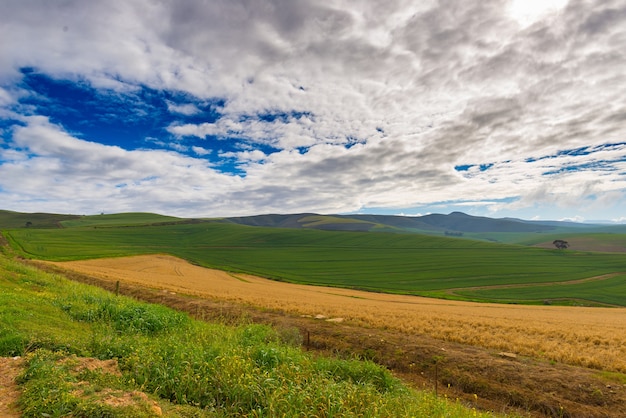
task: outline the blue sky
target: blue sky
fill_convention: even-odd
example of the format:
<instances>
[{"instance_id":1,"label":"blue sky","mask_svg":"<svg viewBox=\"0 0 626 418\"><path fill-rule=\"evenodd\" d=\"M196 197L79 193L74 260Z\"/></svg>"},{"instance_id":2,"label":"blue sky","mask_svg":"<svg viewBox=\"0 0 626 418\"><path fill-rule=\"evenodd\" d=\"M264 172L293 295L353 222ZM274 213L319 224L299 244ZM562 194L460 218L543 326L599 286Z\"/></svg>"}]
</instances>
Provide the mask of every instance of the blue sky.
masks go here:
<instances>
[{"instance_id":1,"label":"blue sky","mask_svg":"<svg viewBox=\"0 0 626 418\"><path fill-rule=\"evenodd\" d=\"M371 213L412 215L460 211L480 216L626 222L626 14L623 1L510 0L477 2L450 1L282 1L194 0L184 1L112 0L107 2L8 0L0 4L0 184L0 209L84 214L143 211L179 216L233 216L269 213Z\"/></svg>"}]
</instances>

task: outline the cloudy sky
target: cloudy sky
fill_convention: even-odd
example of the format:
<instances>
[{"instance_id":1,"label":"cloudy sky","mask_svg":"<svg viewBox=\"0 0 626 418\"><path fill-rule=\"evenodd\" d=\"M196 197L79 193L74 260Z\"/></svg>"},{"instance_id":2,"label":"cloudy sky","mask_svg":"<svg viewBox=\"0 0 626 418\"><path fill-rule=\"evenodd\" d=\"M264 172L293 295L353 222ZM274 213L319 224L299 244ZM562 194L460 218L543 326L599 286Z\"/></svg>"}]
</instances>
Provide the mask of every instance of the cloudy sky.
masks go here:
<instances>
[{"instance_id":1,"label":"cloudy sky","mask_svg":"<svg viewBox=\"0 0 626 418\"><path fill-rule=\"evenodd\" d=\"M294 212L418 214L460 212L495 217L513 216L531 219L626 220L626 0L411 0L127 0L89 1L3 0L0 6L0 209L82 214L146 211L178 216L226 216Z\"/></svg>"}]
</instances>

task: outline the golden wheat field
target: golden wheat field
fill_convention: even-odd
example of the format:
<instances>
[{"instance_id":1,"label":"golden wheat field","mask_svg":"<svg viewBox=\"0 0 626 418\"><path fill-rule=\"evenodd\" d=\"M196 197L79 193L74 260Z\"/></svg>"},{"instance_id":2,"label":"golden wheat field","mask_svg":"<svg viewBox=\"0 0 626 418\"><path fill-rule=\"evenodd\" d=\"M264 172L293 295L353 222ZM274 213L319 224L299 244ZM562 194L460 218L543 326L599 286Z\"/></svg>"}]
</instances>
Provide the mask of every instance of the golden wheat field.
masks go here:
<instances>
[{"instance_id":1,"label":"golden wheat field","mask_svg":"<svg viewBox=\"0 0 626 418\"><path fill-rule=\"evenodd\" d=\"M569 364L620 372L626 372L626 308L599 308L482 304L432 299L411 296L383 294L335 288L290 284L247 275L235 274L203 268L168 255L150 255L119 258L51 263L81 273L110 280L135 283L175 292L242 303L297 314L315 316L333 321L346 321L415 334L424 334L443 340L464 343L527 356L548 359Z\"/></svg>"}]
</instances>

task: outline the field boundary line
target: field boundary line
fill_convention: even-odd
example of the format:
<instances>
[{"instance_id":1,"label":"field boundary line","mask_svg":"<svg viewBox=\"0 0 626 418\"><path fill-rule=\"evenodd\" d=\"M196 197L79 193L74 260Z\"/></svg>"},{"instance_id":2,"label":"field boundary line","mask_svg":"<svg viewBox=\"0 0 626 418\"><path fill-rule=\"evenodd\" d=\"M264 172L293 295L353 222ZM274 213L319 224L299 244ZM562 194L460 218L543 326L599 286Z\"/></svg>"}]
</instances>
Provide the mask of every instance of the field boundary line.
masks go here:
<instances>
[{"instance_id":1,"label":"field boundary line","mask_svg":"<svg viewBox=\"0 0 626 418\"><path fill-rule=\"evenodd\" d=\"M462 291L471 291L488 290L507 289L537 287L545 287L559 285L563 286L580 284L593 281L601 281L610 279L617 276L626 274L626 272L614 272L601 275L580 279L565 281L548 282L515 284L492 285L455 288L445 290L445 293L455 296L460 296L455 292Z\"/></svg>"}]
</instances>

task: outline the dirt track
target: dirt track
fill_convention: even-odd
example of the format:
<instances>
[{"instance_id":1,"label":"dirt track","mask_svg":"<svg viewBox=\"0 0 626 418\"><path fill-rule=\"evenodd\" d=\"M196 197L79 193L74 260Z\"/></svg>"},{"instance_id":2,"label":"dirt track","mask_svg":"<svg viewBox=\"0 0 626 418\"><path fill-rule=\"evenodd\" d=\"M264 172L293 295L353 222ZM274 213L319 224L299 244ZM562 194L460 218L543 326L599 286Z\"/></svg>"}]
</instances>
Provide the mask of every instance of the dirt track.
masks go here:
<instances>
[{"instance_id":1,"label":"dirt track","mask_svg":"<svg viewBox=\"0 0 626 418\"><path fill-rule=\"evenodd\" d=\"M146 300L160 302L202 316L246 316L256 321L272 323L284 328L299 327L309 347L337 353L355 353L376 360L418 385L433 387L434 361L438 361L439 389L499 412L514 406L533 414L553 416L608 417L626 416L626 388L622 382L599 376L596 370L575 366L580 363L622 371L626 370L626 310L620 309L510 306L466 303L281 283L245 275L235 275L199 267L169 256L161 255L60 263L54 265L80 273L73 278L111 288L120 280L123 292ZM315 316L336 322L311 319ZM198 296L193 299L179 294Z\"/></svg>"},{"instance_id":2,"label":"dirt track","mask_svg":"<svg viewBox=\"0 0 626 418\"><path fill-rule=\"evenodd\" d=\"M15 404L17 402L20 392L17 384L15 380L20 372L22 362L21 358L16 358L0 357L0 417L7 418L20 417L20 415Z\"/></svg>"}]
</instances>

